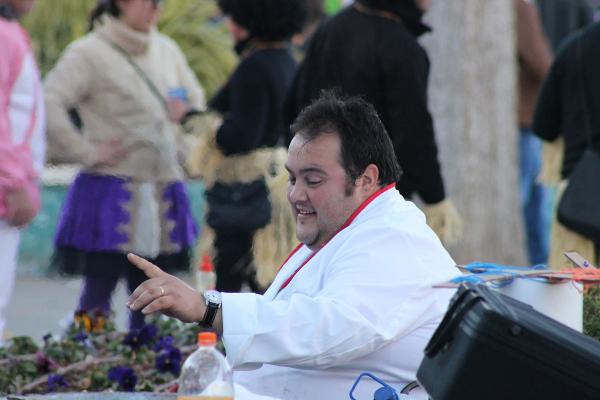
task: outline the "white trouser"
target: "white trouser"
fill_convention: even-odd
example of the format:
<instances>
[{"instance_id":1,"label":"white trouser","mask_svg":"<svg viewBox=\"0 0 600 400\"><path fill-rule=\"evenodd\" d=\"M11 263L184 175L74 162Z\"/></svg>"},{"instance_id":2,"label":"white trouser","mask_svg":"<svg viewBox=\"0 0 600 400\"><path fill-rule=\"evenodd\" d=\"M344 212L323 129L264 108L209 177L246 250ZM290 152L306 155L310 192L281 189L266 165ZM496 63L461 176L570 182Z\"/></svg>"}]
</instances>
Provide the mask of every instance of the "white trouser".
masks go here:
<instances>
[{"instance_id":1,"label":"white trouser","mask_svg":"<svg viewBox=\"0 0 600 400\"><path fill-rule=\"evenodd\" d=\"M19 229L8 225L5 221L0 220L0 346L3 342L5 321L4 314L4 309L8 304L13 290L19 241L20 233Z\"/></svg>"}]
</instances>

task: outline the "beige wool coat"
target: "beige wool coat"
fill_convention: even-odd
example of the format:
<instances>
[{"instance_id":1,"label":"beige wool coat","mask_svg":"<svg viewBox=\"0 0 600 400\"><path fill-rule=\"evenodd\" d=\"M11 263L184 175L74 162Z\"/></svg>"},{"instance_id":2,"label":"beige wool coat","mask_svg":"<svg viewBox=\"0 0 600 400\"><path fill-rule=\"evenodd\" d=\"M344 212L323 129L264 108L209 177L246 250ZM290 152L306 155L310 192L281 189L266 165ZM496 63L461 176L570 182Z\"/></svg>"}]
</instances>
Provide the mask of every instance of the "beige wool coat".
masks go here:
<instances>
[{"instance_id":1,"label":"beige wool coat","mask_svg":"<svg viewBox=\"0 0 600 400\"><path fill-rule=\"evenodd\" d=\"M145 33L132 30L113 17L104 16L93 31L70 45L45 80L45 98L48 117L48 140L49 156L57 161L81 163L87 172L108 175L128 177L138 181L165 182L182 179L183 175L178 149L182 132L179 126L170 122L163 104L136 70L112 44L124 49L158 89L165 99L170 88L184 87L187 91L191 107L201 110L206 108L204 92L181 51L175 42L155 30ZM90 161L98 143L115 138L121 139L130 153L114 166L92 167ZM83 122L83 132L78 132L69 119L68 110L77 107Z\"/></svg>"}]
</instances>

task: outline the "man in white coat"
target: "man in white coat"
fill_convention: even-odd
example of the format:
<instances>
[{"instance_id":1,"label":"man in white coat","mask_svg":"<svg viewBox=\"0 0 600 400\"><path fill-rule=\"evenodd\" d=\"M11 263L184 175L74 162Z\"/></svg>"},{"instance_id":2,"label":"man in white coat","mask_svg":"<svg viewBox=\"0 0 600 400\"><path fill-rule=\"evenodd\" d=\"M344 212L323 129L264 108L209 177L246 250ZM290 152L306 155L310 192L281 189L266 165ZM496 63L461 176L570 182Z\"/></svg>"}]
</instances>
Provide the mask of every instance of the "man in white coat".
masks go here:
<instances>
[{"instance_id":1,"label":"man in white coat","mask_svg":"<svg viewBox=\"0 0 600 400\"><path fill-rule=\"evenodd\" d=\"M342 99L330 93L324 95L301 113L292 127L295 134L289 148L286 166L289 172L288 198L297 220L297 236L301 243L283 264L276 278L264 295L245 293L199 294L188 285L135 255L129 255L129 260L143 270L150 279L137 288L128 301L129 308L147 313L159 311L187 322L199 321L222 333L228 359L235 371L236 382L257 393L283 399L324 400L346 398L354 381L361 372L368 370L398 389L414 380L425 346L445 313L452 291L431 288L435 284L450 279L458 274L453 261L426 223L424 215L412 203L405 200L394 188L400 172L389 137L372 106L358 98ZM363 398L372 398L377 384L365 381L361 386Z\"/></svg>"}]
</instances>

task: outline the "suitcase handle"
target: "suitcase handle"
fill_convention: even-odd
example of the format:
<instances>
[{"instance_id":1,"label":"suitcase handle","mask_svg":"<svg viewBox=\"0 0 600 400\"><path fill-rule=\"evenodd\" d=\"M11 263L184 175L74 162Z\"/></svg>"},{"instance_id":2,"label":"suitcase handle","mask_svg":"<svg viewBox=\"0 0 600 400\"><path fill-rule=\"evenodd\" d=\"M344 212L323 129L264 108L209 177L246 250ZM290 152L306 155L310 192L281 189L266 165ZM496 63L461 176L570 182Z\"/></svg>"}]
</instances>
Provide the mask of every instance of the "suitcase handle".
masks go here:
<instances>
[{"instance_id":1,"label":"suitcase handle","mask_svg":"<svg viewBox=\"0 0 600 400\"><path fill-rule=\"evenodd\" d=\"M434 357L452 337L452 334L461 321L463 317L473 304L482 299L480 295L463 283L452 302L442 321L434 333L431 339L424 350L427 357Z\"/></svg>"}]
</instances>

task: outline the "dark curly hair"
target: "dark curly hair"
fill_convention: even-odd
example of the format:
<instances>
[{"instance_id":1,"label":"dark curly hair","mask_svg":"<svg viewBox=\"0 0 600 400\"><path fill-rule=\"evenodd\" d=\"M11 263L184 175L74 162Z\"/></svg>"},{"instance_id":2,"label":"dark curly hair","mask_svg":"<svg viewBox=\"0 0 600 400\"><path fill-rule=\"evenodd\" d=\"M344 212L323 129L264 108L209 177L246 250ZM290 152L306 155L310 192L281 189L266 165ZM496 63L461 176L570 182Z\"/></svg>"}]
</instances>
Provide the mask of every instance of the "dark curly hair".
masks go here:
<instances>
[{"instance_id":1,"label":"dark curly hair","mask_svg":"<svg viewBox=\"0 0 600 400\"><path fill-rule=\"evenodd\" d=\"M334 89L327 91L322 91L320 97L303 109L291 127L291 132L301 136L309 141L327 133L338 133L341 140L341 163L346 172L349 182L353 183L365 170L369 164L377 165L379 172L379 184L382 186L400 181L402 172L395 155L392 143L376 111L372 105L359 97L347 97Z\"/></svg>"},{"instance_id":2,"label":"dark curly hair","mask_svg":"<svg viewBox=\"0 0 600 400\"><path fill-rule=\"evenodd\" d=\"M117 4L117 0L97 0L97 4L90 14L89 18L88 27L89 31L93 30L95 22L100 19L101 15L108 14L114 17L119 17L121 12Z\"/></svg>"},{"instance_id":3,"label":"dark curly hair","mask_svg":"<svg viewBox=\"0 0 600 400\"><path fill-rule=\"evenodd\" d=\"M303 28L307 13L307 9L306 0L218 0L218 4L223 13L229 16L238 24L246 29L252 37L268 41L288 40L293 34L300 32Z\"/></svg>"}]
</instances>

